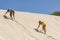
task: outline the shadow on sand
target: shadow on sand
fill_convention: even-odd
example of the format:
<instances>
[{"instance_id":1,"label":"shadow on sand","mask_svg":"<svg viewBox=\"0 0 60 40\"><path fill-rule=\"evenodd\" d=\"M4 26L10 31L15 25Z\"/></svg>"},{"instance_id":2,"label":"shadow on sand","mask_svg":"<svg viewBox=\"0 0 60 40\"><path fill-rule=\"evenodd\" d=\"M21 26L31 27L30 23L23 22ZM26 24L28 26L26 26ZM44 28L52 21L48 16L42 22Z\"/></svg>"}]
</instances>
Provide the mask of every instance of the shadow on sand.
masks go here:
<instances>
[{"instance_id":1,"label":"shadow on sand","mask_svg":"<svg viewBox=\"0 0 60 40\"><path fill-rule=\"evenodd\" d=\"M35 30L36 31L40 33L44 33L43 32L38 30L39 29L34 28Z\"/></svg>"},{"instance_id":2,"label":"shadow on sand","mask_svg":"<svg viewBox=\"0 0 60 40\"><path fill-rule=\"evenodd\" d=\"M12 19L4 15L3 14L4 19L8 19L14 21Z\"/></svg>"},{"instance_id":3,"label":"shadow on sand","mask_svg":"<svg viewBox=\"0 0 60 40\"><path fill-rule=\"evenodd\" d=\"M8 17L4 15L2 16L6 19L11 19L9 18Z\"/></svg>"}]
</instances>

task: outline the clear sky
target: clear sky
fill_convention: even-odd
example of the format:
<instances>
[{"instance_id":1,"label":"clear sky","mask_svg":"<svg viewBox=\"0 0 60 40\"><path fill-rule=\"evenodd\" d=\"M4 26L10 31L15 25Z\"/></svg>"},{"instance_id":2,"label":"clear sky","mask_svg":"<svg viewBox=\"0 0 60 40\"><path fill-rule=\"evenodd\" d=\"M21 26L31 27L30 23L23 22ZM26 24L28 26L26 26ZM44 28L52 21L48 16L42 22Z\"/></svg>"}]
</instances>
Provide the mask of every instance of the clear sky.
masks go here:
<instances>
[{"instance_id":1,"label":"clear sky","mask_svg":"<svg viewBox=\"0 0 60 40\"><path fill-rule=\"evenodd\" d=\"M0 9L13 9L18 11L29 12L38 13L49 14L55 11L60 11L60 0L0 0Z\"/></svg>"}]
</instances>

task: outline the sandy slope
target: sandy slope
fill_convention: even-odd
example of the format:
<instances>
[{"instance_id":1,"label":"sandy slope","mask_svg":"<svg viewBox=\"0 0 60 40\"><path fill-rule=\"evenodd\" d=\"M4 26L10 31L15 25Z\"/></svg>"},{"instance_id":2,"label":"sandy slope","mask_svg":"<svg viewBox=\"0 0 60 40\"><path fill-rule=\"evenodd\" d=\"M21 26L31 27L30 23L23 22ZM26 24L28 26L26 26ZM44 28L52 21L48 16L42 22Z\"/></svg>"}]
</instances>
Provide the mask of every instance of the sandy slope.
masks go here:
<instances>
[{"instance_id":1,"label":"sandy slope","mask_svg":"<svg viewBox=\"0 0 60 40\"><path fill-rule=\"evenodd\" d=\"M39 14L33 14L35 13L31 14L33 13L23 12L16 12L18 11L15 12L16 14L15 13L16 21L13 21L8 19L4 19L3 16L6 11L7 10L0 10L0 40L60 40L60 17L56 16L49 15ZM39 19L40 20L45 21L47 25L46 27L47 31L47 34L45 35L42 33L36 31L35 28L37 28L38 24ZM40 31L42 28L39 28ZM9 16L8 13L7 16Z\"/></svg>"}]
</instances>

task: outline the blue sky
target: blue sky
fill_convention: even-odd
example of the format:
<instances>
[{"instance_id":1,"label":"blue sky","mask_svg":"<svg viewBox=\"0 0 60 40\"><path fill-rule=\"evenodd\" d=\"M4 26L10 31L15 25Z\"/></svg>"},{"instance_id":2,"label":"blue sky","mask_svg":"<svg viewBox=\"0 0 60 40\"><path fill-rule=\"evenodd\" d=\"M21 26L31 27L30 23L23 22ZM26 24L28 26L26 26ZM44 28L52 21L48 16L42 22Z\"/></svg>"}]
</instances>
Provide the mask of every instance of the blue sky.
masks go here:
<instances>
[{"instance_id":1,"label":"blue sky","mask_svg":"<svg viewBox=\"0 0 60 40\"><path fill-rule=\"evenodd\" d=\"M28 12L39 13L48 14L52 13L56 11L60 11L60 0L0 0L0 9L13 9L19 11Z\"/></svg>"}]
</instances>

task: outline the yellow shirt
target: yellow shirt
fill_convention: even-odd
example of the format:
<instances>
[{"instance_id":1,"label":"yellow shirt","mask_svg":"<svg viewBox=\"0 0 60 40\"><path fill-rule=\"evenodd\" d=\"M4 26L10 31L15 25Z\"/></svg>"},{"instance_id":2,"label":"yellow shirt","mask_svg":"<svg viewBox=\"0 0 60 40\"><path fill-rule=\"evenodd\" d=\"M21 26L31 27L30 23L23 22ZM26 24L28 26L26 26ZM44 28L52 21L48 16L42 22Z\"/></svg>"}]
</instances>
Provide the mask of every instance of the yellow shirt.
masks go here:
<instances>
[{"instance_id":1,"label":"yellow shirt","mask_svg":"<svg viewBox=\"0 0 60 40\"><path fill-rule=\"evenodd\" d=\"M44 22L43 21L42 26L46 26L46 23Z\"/></svg>"}]
</instances>

